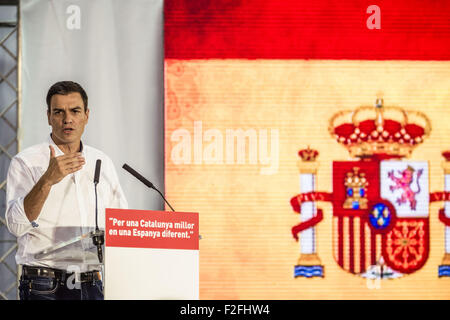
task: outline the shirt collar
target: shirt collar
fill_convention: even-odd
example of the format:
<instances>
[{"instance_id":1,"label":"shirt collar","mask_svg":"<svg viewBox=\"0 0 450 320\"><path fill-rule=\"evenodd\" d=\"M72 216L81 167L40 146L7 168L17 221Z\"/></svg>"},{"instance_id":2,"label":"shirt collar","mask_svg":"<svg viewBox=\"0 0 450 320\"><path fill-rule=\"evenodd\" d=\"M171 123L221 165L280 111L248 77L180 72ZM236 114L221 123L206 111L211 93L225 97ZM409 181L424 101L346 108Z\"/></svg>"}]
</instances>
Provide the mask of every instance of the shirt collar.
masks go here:
<instances>
[{"instance_id":1,"label":"shirt collar","mask_svg":"<svg viewBox=\"0 0 450 320\"><path fill-rule=\"evenodd\" d=\"M50 133L48 137L47 142L54 147L55 151L55 156L59 156L64 154L64 152L56 145L51 136L52 134ZM80 152L84 153L84 147L82 142L80 139L80 148L78 152Z\"/></svg>"}]
</instances>

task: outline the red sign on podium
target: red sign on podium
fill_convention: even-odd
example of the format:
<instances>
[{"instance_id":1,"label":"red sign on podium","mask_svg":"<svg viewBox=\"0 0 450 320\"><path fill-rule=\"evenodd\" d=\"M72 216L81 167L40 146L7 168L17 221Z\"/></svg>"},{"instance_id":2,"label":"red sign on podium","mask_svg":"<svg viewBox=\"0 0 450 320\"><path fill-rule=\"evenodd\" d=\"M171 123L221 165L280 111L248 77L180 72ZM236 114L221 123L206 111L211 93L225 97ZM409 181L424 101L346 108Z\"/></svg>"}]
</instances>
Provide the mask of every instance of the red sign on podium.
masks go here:
<instances>
[{"instance_id":1,"label":"red sign on podium","mask_svg":"<svg viewBox=\"0 0 450 320\"><path fill-rule=\"evenodd\" d=\"M172 212L141 210L112 209L108 208L105 211L105 299L182 299L195 300L199 298L199 220L198 213ZM135 282L135 275L145 275Z\"/></svg>"},{"instance_id":2,"label":"red sign on podium","mask_svg":"<svg viewBox=\"0 0 450 320\"><path fill-rule=\"evenodd\" d=\"M153 211L150 216L148 211L140 210L135 210L113 209L107 208L105 214L105 229L106 245L109 247L127 247L144 248L167 249L176 249L199 250L199 222L198 213L167 212L163 211Z\"/></svg>"}]
</instances>

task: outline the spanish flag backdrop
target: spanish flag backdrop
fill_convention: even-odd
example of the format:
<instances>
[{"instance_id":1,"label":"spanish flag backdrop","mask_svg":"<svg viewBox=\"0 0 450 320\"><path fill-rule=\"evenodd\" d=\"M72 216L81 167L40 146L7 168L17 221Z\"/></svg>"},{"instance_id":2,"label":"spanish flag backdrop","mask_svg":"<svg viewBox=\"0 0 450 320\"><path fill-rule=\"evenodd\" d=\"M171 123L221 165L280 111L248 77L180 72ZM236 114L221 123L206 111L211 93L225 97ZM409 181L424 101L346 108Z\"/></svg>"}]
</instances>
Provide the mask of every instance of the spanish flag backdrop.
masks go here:
<instances>
[{"instance_id":1,"label":"spanish flag backdrop","mask_svg":"<svg viewBox=\"0 0 450 320\"><path fill-rule=\"evenodd\" d=\"M450 3L445 1L396 1L208 0L166 0L165 5L165 190L168 201L179 211L200 213L200 299L449 299L450 207L446 203L450 189L450 171L445 153L450 147Z\"/></svg>"}]
</instances>

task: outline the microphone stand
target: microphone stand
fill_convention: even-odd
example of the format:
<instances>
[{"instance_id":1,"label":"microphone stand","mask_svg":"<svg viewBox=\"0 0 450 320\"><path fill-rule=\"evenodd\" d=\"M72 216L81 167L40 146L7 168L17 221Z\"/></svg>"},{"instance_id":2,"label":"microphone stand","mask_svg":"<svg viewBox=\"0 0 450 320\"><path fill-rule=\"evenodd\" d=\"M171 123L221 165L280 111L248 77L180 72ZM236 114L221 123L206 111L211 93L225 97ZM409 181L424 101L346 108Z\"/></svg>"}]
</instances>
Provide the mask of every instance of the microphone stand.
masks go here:
<instances>
[{"instance_id":1,"label":"microphone stand","mask_svg":"<svg viewBox=\"0 0 450 320\"><path fill-rule=\"evenodd\" d=\"M148 187L158 192L167 205L170 207L173 212L175 212L175 211L171 205L169 203L161 192L149 181L137 172L132 168L126 164L125 164L121 167L124 169L134 176L136 178L146 185Z\"/></svg>"},{"instance_id":2,"label":"microphone stand","mask_svg":"<svg viewBox=\"0 0 450 320\"><path fill-rule=\"evenodd\" d=\"M174 213L175 211L173 208L165 198L163 194L149 181L136 171L128 165L126 164L125 164L121 167L130 173L132 175L139 180L148 187L158 192L159 194L165 202L171 209ZM202 238L202 237L200 234L199 237L200 241Z\"/></svg>"},{"instance_id":3,"label":"microphone stand","mask_svg":"<svg viewBox=\"0 0 450 320\"><path fill-rule=\"evenodd\" d=\"M97 248L98 258L100 263L104 262L103 261L103 250L102 246L104 243L104 231L99 230L98 225L98 204L97 189L97 185L99 181L100 168L101 164L101 160L97 160L96 165L96 169L94 178L95 196L95 221L96 225L95 230L92 234L92 237L93 243Z\"/></svg>"},{"instance_id":4,"label":"microphone stand","mask_svg":"<svg viewBox=\"0 0 450 320\"><path fill-rule=\"evenodd\" d=\"M167 201L163 195L157 188L153 187L152 189L153 189L158 192L165 202L171 209L174 213L175 211L168 201Z\"/></svg>"}]
</instances>

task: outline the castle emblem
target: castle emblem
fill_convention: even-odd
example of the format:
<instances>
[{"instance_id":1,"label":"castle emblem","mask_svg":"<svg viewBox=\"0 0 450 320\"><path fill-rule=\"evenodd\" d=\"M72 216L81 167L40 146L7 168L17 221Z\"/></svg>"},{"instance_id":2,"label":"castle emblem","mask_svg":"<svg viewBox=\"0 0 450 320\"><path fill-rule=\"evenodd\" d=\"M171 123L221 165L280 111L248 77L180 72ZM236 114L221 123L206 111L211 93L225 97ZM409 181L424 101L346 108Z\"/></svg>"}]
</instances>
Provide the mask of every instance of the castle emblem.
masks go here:
<instances>
[{"instance_id":1,"label":"castle emblem","mask_svg":"<svg viewBox=\"0 0 450 320\"><path fill-rule=\"evenodd\" d=\"M445 184L446 191L429 193L429 161L411 160L411 154L431 133L431 123L425 114L415 111L408 111L398 107L383 106L383 100L377 99L375 107L363 106L353 110L338 112L331 117L329 124L329 131L332 137L347 149L354 161L333 161L333 192L320 192L316 190L316 178L319 165L317 160L319 153L309 147L299 151L300 189L301 193L291 198L290 203L294 211L300 214L300 223L291 229L294 239L300 242L300 256L294 268L294 277L324 277L324 268L316 251L316 225L322 221L324 215L323 210L317 207L317 202L332 202L333 238L333 253L337 264L347 272L364 277L376 278L399 278L406 274L411 274L422 268L428 259L430 248L429 205L434 202L445 201L445 207L439 211L439 219L446 226L445 231L446 243L450 243L450 184ZM438 277L450 276L450 246L446 246L442 263L438 268ZM444 152L443 168L446 181L450 181L450 152Z\"/></svg>"},{"instance_id":2,"label":"castle emblem","mask_svg":"<svg viewBox=\"0 0 450 320\"><path fill-rule=\"evenodd\" d=\"M359 173L359 167L353 167L353 172L347 172L345 180L346 194L347 198L345 200L343 207L347 209L367 209L367 203L368 201L366 196L367 188L368 183L364 172Z\"/></svg>"}]
</instances>

